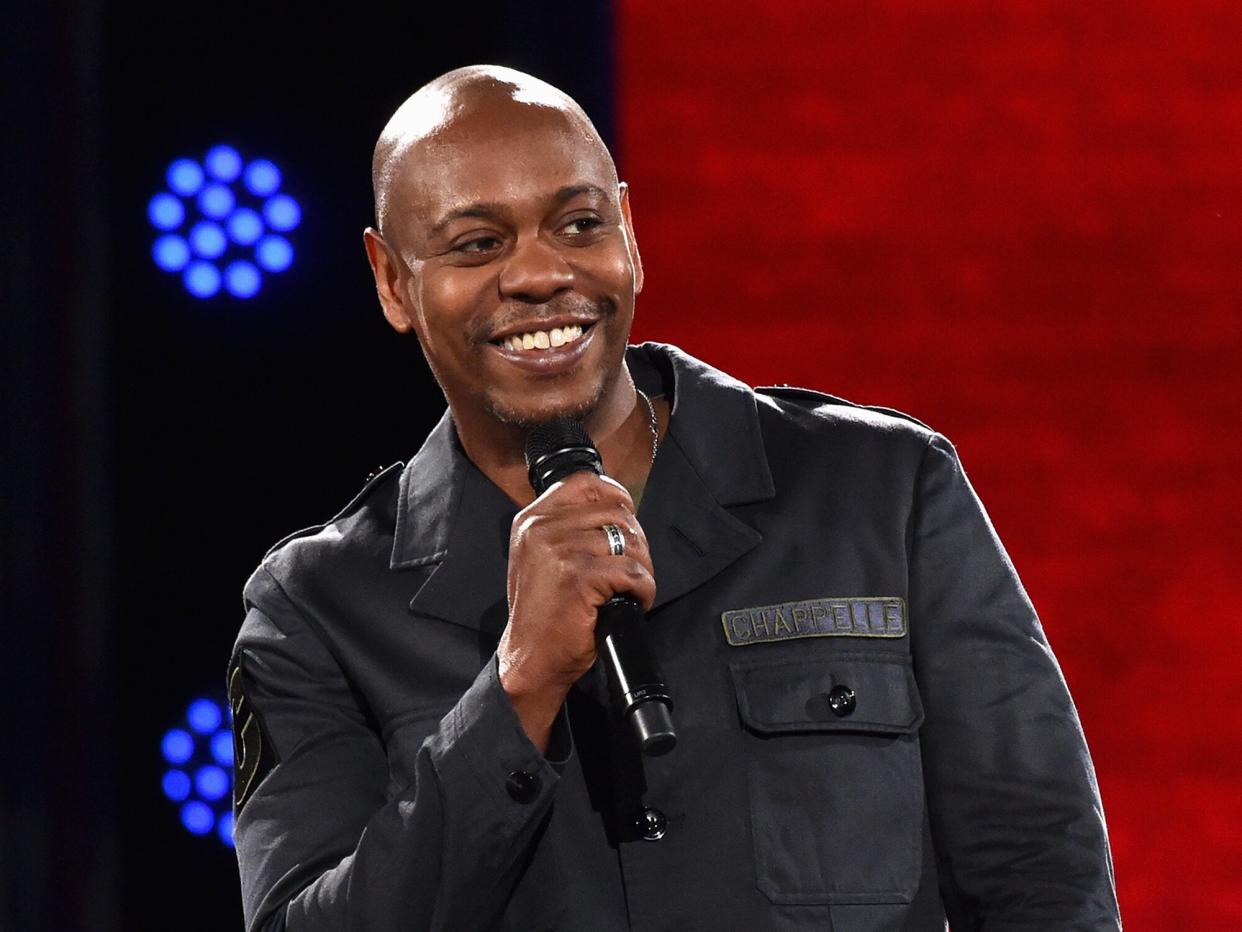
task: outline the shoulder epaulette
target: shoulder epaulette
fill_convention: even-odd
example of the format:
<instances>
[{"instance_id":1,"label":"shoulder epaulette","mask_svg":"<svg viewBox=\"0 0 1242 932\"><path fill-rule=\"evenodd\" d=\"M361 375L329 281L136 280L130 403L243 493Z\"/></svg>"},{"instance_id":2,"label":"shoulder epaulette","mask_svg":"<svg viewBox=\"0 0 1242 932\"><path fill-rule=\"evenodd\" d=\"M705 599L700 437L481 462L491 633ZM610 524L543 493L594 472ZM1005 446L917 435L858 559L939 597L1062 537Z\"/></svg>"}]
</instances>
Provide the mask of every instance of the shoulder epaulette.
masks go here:
<instances>
[{"instance_id":1,"label":"shoulder epaulette","mask_svg":"<svg viewBox=\"0 0 1242 932\"><path fill-rule=\"evenodd\" d=\"M354 512L372 493L380 485L395 472L399 472L405 465L401 460L387 466L378 468L369 474L363 487L349 501L346 505L326 522L301 529L286 536L275 543L264 556L265 558L291 541L301 537L317 533L329 525Z\"/></svg>"},{"instance_id":2,"label":"shoulder epaulette","mask_svg":"<svg viewBox=\"0 0 1242 932\"><path fill-rule=\"evenodd\" d=\"M754 391L778 397L811 401L821 404L826 403L873 411L906 420L932 431L930 426L911 415L896 409L880 406L861 404L816 390L783 384L781 385L756 387Z\"/></svg>"}]
</instances>

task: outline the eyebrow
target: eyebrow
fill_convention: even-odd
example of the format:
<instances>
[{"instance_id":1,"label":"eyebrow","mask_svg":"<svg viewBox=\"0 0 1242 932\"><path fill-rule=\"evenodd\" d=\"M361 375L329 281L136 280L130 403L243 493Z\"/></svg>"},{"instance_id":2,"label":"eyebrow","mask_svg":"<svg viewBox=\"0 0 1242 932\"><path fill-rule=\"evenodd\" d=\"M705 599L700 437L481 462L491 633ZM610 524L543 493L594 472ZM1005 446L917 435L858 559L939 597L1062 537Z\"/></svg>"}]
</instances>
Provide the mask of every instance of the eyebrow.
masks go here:
<instances>
[{"instance_id":1,"label":"eyebrow","mask_svg":"<svg viewBox=\"0 0 1242 932\"><path fill-rule=\"evenodd\" d=\"M508 213L508 208L504 205L493 202L476 202L460 208L453 209L443 216L430 230L430 236L437 236L450 224L456 220L471 217L485 218L489 219L503 216ZM552 203L557 206L583 194L590 194L604 200L608 199L608 193L599 186L589 183L561 187L552 197Z\"/></svg>"}]
</instances>

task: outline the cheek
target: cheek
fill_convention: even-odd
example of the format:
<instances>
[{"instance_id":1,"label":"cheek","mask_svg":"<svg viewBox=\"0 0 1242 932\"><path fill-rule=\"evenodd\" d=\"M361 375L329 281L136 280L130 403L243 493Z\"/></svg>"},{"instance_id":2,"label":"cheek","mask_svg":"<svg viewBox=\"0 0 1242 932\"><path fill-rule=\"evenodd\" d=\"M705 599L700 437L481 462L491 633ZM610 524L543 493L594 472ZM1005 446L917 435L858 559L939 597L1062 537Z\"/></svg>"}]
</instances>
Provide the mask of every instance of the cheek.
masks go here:
<instances>
[{"instance_id":1,"label":"cheek","mask_svg":"<svg viewBox=\"0 0 1242 932\"><path fill-rule=\"evenodd\" d=\"M468 337L470 321L478 319L478 313L495 290L494 276L482 270L468 270L454 269L451 275L443 273L424 276L416 287L412 283L412 298L419 309L425 337L433 342L446 337L455 338L464 331Z\"/></svg>"},{"instance_id":2,"label":"cheek","mask_svg":"<svg viewBox=\"0 0 1242 932\"><path fill-rule=\"evenodd\" d=\"M579 266L582 276L601 290L625 300L631 294L634 283L634 271L628 252L623 248L610 248L590 257Z\"/></svg>"}]
</instances>

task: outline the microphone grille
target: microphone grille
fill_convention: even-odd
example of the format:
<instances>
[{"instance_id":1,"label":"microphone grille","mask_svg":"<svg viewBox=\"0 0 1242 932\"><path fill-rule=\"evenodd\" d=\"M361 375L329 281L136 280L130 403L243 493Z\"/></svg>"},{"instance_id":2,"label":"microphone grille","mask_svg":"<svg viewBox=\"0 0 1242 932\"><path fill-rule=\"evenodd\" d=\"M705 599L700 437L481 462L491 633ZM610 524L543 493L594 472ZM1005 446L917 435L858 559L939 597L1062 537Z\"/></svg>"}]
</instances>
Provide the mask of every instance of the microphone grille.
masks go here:
<instances>
[{"instance_id":1,"label":"microphone grille","mask_svg":"<svg viewBox=\"0 0 1242 932\"><path fill-rule=\"evenodd\" d=\"M598 454L590 437L579 420L568 418L560 418L534 427L528 434L525 447L525 457L531 482L537 493L542 493L549 485L572 472L582 469L590 469L601 473Z\"/></svg>"},{"instance_id":2,"label":"microphone grille","mask_svg":"<svg viewBox=\"0 0 1242 932\"><path fill-rule=\"evenodd\" d=\"M558 449L566 447L587 446L593 445L591 439L579 420L568 418L562 418L535 426L528 434L525 449L526 460L528 467L537 460Z\"/></svg>"}]
</instances>

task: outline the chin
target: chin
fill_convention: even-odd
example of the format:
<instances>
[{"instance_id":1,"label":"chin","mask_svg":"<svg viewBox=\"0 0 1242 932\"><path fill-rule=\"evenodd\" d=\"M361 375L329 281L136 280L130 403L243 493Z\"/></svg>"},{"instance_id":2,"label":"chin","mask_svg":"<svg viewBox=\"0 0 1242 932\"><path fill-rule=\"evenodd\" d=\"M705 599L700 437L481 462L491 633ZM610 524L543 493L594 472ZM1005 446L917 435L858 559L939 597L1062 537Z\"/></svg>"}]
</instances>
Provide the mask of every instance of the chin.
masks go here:
<instances>
[{"instance_id":1,"label":"chin","mask_svg":"<svg viewBox=\"0 0 1242 932\"><path fill-rule=\"evenodd\" d=\"M596 409L604 394L605 386L602 381L586 396L556 398L543 405L524 405L512 404L508 400L492 398L487 400L487 408L490 414L503 424L527 430L560 418L570 418L583 421Z\"/></svg>"}]
</instances>

